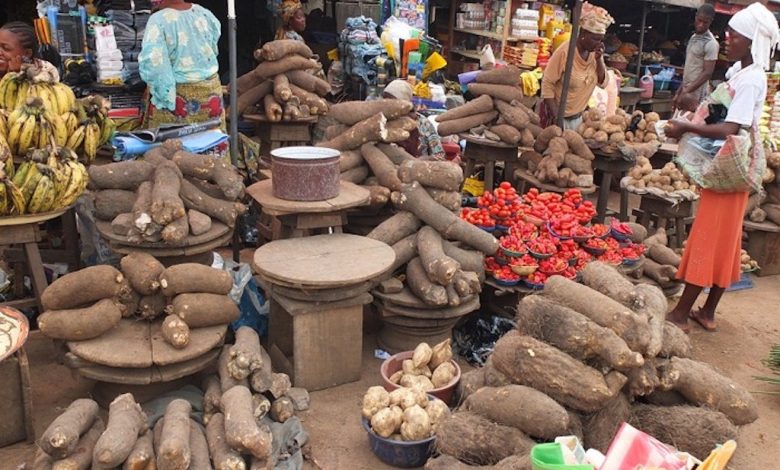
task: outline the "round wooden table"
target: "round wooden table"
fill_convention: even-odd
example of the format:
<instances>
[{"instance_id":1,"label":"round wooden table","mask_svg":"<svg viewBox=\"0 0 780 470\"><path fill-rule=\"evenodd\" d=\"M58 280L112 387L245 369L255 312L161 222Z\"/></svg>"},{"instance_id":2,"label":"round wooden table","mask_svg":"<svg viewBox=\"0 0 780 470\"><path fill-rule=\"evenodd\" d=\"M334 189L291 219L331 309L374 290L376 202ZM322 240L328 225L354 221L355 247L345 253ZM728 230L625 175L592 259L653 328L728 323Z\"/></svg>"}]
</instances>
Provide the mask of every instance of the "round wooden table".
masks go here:
<instances>
[{"instance_id":1,"label":"round wooden table","mask_svg":"<svg viewBox=\"0 0 780 470\"><path fill-rule=\"evenodd\" d=\"M504 162L504 180L508 180L512 178L515 170L519 162L519 147L516 145L511 145L498 141L494 141L482 138L467 133L463 133L458 136L467 142L464 152L464 157L466 161L465 177L471 176L477 163L483 163L485 167L485 191L489 191L493 190L495 165L499 161Z\"/></svg>"},{"instance_id":2,"label":"round wooden table","mask_svg":"<svg viewBox=\"0 0 780 470\"><path fill-rule=\"evenodd\" d=\"M247 192L261 209L269 226L258 227L267 239L274 240L309 236L317 231L332 228L335 233L342 233L342 227L347 223L347 210L367 205L370 200L370 192L364 188L349 182L341 181L338 196L331 199L320 201L291 201L278 198L273 195L271 178L253 184L247 188Z\"/></svg>"}]
</instances>

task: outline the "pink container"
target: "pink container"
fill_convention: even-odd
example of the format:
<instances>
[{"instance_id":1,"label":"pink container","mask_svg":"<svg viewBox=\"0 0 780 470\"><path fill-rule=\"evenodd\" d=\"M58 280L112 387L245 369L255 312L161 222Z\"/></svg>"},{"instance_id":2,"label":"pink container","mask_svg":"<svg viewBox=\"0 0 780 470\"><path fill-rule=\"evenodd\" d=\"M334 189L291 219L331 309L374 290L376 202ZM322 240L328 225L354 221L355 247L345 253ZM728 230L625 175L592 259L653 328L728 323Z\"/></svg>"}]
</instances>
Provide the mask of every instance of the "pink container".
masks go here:
<instances>
[{"instance_id":1,"label":"pink container","mask_svg":"<svg viewBox=\"0 0 780 470\"><path fill-rule=\"evenodd\" d=\"M401 387L388 379L396 372L402 369L402 364L404 360L411 359L413 355L413 351L405 351L394 355L384 361L379 369L384 382L385 389L389 392ZM449 405L453 397L455 389L461 377L461 370L458 364L453 360L449 361L455 366L455 375L451 381L446 385L442 387L428 391L427 393L434 396Z\"/></svg>"},{"instance_id":2,"label":"pink container","mask_svg":"<svg viewBox=\"0 0 780 470\"><path fill-rule=\"evenodd\" d=\"M340 151L332 149L319 147L300 146L275 149L271 151L272 187L273 195L280 199L295 201L318 201L330 199L337 197L339 193L339 169Z\"/></svg>"}]
</instances>

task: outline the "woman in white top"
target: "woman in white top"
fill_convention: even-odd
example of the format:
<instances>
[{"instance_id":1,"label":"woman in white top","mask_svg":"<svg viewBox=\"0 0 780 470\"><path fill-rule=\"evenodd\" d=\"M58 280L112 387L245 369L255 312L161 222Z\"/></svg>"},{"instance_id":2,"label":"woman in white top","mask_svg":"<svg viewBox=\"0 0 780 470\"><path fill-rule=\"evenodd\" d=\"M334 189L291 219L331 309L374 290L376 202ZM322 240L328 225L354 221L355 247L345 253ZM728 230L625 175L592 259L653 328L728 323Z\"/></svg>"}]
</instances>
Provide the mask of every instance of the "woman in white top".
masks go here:
<instances>
[{"instance_id":1,"label":"woman in white top","mask_svg":"<svg viewBox=\"0 0 780 470\"><path fill-rule=\"evenodd\" d=\"M748 198L748 191L724 192L702 189L699 207L677 275L686 285L680 301L667 318L685 331L689 331L688 320L692 319L709 332L715 329L715 312L719 301L726 288L740 278L740 255L743 217ZM718 122L697 124L687 121L671 121L665 131L666 136L678 139L684 134L692 133L717 143L737 134L743 129L750 129L757 125L767 93L766 74L772 53L780 40L780 33L776 19L762 4L754 3L731 18L727 32L726 52L729 60L736 63L729 72L727 84L712 93L714 99L719 92L727 98L716 102L727 103L724 117ZM692 309L704 286L712 288L705 303L699 310Z\"/></svg>"}]
</instances>

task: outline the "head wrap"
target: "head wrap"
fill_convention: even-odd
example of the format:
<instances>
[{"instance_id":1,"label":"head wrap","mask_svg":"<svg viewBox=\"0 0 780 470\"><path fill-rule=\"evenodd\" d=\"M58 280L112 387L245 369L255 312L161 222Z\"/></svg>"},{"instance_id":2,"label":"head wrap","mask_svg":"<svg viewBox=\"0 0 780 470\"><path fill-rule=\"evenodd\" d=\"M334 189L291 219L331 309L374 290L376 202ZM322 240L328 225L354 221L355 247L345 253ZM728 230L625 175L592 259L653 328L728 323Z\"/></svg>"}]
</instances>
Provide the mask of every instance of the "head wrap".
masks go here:
<instances>
[{"instance_id":1,"label":"head wrap","mask_svg":"<svg viewBox=\"0 0 780 470\"><path fill-rule=\"evenodd\" d=\"M729 21L728 26L738 33L752 41L751 52L754 63L760 66L765 70L769 70L770 59L780 40L780 32L776 18L763 4L754 3L735 14Z\"/></svg>"},{"instance_id":2,"label":"head wrap","mask_svg":"<svg viewBox=\"0 0 780 470\"><path fill-rule=\"evenodd\" d=\"M287 25L287 24L294 14L298 9L302 9L302 3L298 0L283 0L279 9L279 14L282 20L283 25Z\"/></svg>"},{"instance_id":3,"label":"head wrap","mask_svg":"<svg viewBox=\"0 0 780 470\"><path fill-rule=\"evenodd\" d=\"M614 23L614 20L604 8L592 5L588 2L584 2L582 6L582 12L580 20L580 27L585 30L595 34L606 34L607 28Z\"/></svg>"},{"instance_id":4,"label":"head wrap","mask_svg":"<svg viewBox=\"0 0 780 470\"><path fill-rule=\"evenodd\" d=\"M390 82L384 89L383 93L390 95L399 100L410 101L412 100L413 92L411 85L405 80L401 79L397 79Z\"/></svg>"}]
</instances>

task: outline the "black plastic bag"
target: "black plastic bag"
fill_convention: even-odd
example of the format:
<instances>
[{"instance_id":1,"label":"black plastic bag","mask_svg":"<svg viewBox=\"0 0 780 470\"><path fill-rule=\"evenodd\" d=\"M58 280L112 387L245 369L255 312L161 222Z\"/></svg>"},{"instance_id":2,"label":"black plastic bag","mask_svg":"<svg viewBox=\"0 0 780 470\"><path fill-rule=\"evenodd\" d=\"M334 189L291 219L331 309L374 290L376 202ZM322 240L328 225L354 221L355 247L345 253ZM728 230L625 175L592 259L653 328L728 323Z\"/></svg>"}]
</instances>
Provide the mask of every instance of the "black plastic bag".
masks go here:
<instances>
[{"instance_id":1,"label":"black plastic bag","mask_svg":"<svg viewBox=\"0 0 780 470\"><path fill-rule=\"evenodd\" d=\"M471 317L464 323L455 328L453 332L453 337L458 354L465 358L471 365L482 366L493 351L496 341L510 330L516 327L516 322L508 318L486 314L479 314Z\"/></svg>"}]
</instances>

